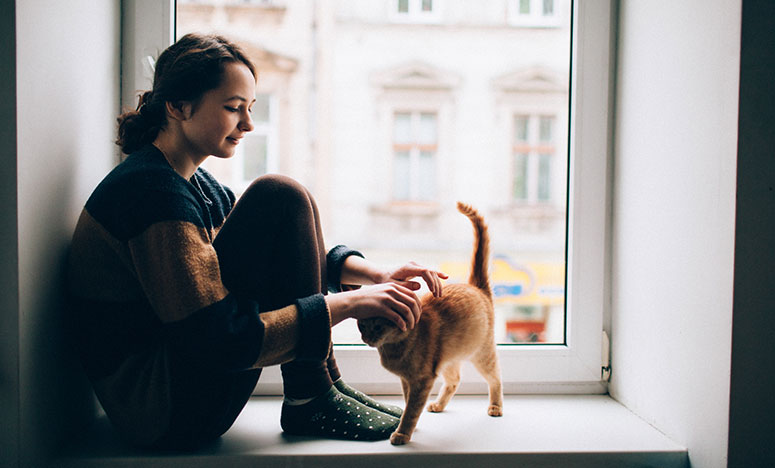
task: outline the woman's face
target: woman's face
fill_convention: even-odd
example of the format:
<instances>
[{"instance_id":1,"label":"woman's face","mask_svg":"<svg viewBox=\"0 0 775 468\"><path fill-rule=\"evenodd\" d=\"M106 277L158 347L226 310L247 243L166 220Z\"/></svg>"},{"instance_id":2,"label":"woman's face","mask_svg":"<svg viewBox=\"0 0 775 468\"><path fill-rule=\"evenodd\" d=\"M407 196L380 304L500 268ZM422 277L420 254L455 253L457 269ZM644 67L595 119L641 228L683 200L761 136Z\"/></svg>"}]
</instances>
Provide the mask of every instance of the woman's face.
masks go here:
<instances>
[{"instance_id":1,"label":"woman's face","mask_svg":"<svg viewBox=\"0 0 775 468\"><path fill-rule=\"evenodd\" d=\"M188 148L195 158L204 158L211 155L222 158L228 158L233 156L240 139L254 128L250 114L255 98L256 82L248 67L239 62L225 64L223 80L220 86L205 93L196 105L189 103L184 104L183 111L186 117L181 124Z\"/></svg>"}]
</instances>

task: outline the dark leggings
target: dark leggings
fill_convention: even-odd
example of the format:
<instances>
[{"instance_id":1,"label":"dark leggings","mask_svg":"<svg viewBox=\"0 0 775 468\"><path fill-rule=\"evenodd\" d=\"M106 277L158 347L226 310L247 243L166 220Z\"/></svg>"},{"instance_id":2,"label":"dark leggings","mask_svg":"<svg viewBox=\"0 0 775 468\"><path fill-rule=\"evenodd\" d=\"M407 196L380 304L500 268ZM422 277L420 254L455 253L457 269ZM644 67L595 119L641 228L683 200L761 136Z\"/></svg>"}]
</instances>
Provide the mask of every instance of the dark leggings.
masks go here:
<instances>
[{"instance_id":1,"label":"dark leggings","mask_svg":"<svg viewBox=\"0 0 775 468\"><path fill-rule=\"evenodd\" d=\"M267 175L256 180L243 194L214 240L224 283L231 293L258 301L260 312L278 309L294 303L295 299L326 292L326 255L317 207L311 195L303 186L289 178L275 175ZM192 449L220 436L230 428L246 404L260 375L260 368L221 375L204 376L196 373L179 376L179 402L174 406L170 431L154 445L163 449ZM281 365L285 396L299 399L315 397L327 391L340 376L332 351L326 360L316 363L289 362Z\"/></svg>"},{"instance_id":2,"label":"dark leggings","mask_svg":"<svg viewBox=\"0 0 775 468\"><path fill-rule=\"evenodd\" d=\"M318 210L314 199L307 189L293 179L278 175L266 175L255 180L241 197L216 237L214 245L218 254L224 284L233 294L258 301L260 312L275 310L294 303L296 299L327 291L326 252ZM285 396L293 398L310 398L324 393L340 375L332 351L327 360L316 363L289 362L281 366Z\"/></svg>"}]
</instances>

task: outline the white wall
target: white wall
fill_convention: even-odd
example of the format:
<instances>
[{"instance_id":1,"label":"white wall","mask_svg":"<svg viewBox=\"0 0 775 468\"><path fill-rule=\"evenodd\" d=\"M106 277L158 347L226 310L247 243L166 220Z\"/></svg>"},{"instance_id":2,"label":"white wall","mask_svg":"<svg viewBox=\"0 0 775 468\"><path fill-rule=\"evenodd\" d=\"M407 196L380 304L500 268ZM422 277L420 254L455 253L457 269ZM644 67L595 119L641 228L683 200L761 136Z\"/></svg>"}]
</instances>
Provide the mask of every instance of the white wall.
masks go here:
<instances>
[{"instance_id":1,"label":"white wall","mask_svg":"<svg viewBox=\"0 0 775 468\"><path fill-rule=\"evenodd\" d=\"M612 338L613 376L611 394L643 418L688 449L693 467L726 467L728 423L734 248L740 18L741 0L689 0L678 2L650 0L622 0L620 7L613 221L612 290Z\"/></svg>"},{"instance_id":2,"label":"white wall","mask_svg":"<svg viewBox=\"0 0 775 468\"><path fill-rule=\"evenodd\" d=\"M18 307L1 311L4 317L17 317L17 329L12 331L13 345L10 351L18 364L16 379L8 393L16 393L18 419L2 432L3 445L18 442L17 457L2 460L4 466L40 466L65 438L87 423L95 408L91 392L64 339L62 313L63 302L62 269L67 246L79 211L93 187L118 158L114 143L119 94L119 74L120 0L95 2L87 0L62 2L51 0L15 1L16 55L16 139L12 142L2 141L3 153L15 143L17 152L7 151L17 163L16 191L18 203L6 192L0 202L18 221L18 268L13 275L18 282ZM15 246L3 245L3 258L7 256Z\"/></svg>"}]
</instances>

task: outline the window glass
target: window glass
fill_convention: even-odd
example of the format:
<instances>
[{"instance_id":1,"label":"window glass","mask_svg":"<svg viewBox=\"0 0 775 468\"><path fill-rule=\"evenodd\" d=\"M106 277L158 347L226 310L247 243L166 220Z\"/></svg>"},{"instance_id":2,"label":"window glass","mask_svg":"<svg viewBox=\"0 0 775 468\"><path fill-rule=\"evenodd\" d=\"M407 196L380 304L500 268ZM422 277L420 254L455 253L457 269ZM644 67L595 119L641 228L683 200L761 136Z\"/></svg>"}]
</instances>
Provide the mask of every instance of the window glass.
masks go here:
<instances>
[{"instance_id":1,"label":"window glass","mask_svg":"<svg viewBox=\"0 0 775 468\"><path fill-rule=\"evenodd\" d=\"M316 2L254 2L238 4L221 0L176 0L176 36L195 31L218 33L237 39L257 66L259 76L253 114L255 130L244 139L234 160L205 162L219 180L239 193L254 177L269 172L280 172L301 181L318 198L326 240L330 246L344 242L376 262L388 264L413 260L449 273L451 282L466 282L470 265L471 225L454 207L457 200L475 204L491 227L491 281L495 293L496 339L499 343L565 343L566 196L568 173L571 0L509 0L499 11L468 0L397 0L389 3L376 0L339 0L315 9ZM359 343L358 331L343 325L333 328L335 343ZM542 17L552 16L550 28Z\"/></svg>"},{"instance_id":2,"label":"window glass","mask_svg":"<svg viewBox=\"0 0 775 468\"><path fill-rule=\"evenodd\" d=\"M514 154L513 185L513 196L515 200L522 201L527 200L527 172L528 155L523 153Z\"/></svg>"},{"instance_id":3,"label":"window glass","mask_svg":"<svg viewBox=\"0 0 775 468\"><path fill-rule=\"evenodd\" d=\"M255 123L268 123L270 120L270 95L266 93L256 93L256 101L252 107L252 118Z\"/></svg>"},{"instance_id":4,"label":"window glass","mask_svg":"<svg viewBox=\"0 0 775 468\"><path fill-rule=\"evenodd\" d=\"M520 143L528 141L528 133L529 117L522 115L517 115L514 119L514 141Z\"/></svg>"},{"instance_id":5,"label":"window glass","mask_svg":"<svg viewBox=\"0 0 775 468\"><path fill-rule=\"evenodd\" d=\"M550 16L554 14L554 0L543 0L543 15L546 16Z\"/></svg>"},{"instance_id":6,"label":"window glass","mask_svg":"<svg viewBox=\"0 0 775 468\"><path fill-rule=\"evenodd\" d=\"M547 201L550 199L551 181L551 168L552 158L551 154L539 154L538 161L538 182L537 197L539 201Z\"/></svg>"},{"instance_id":7,"label":"window glass","mask_svg":"<svg viewBox=\"0 0 775 468\"><path fill-rule=\"evenodd\" d=\"M243 172L243 179L251 181L267 172L267 139L266 135L257 134L245 137L242 142Z\"/></svg>"},{"instance_id":8,"label":"window glass","mask_svg":"<svg viewBox=\"0 0 775 468\"><path fill-rule=\"evenodd\" d=\"M539 120L539 141L543 143L552 142L553 138L553 130L554 118L550 117L542 116Z\"/></svg>"},{"instance_id":9,"label":"window glass","mask_svg":"<svg viewBox=\"0 0 775 468\"><path fill-rule=\"evenodd\" d=\"M436 133L437 129L436 122L436 115L428 113L420 113L418 143L422 145L429 144L435 144L437 139Z\"/></svg>"},{"instance_id":10,"label":"window glass","mask_svg":"<svg viewBox=\"0 0 775 468\"><path fill-rule=\"evenodd\" d=\"M397 200L408 200L410 197L410 182L411 178L410 159L408 151L400 151L395 153L395 156L393 164L393 198Z\"/></svg>"}]
</instances>

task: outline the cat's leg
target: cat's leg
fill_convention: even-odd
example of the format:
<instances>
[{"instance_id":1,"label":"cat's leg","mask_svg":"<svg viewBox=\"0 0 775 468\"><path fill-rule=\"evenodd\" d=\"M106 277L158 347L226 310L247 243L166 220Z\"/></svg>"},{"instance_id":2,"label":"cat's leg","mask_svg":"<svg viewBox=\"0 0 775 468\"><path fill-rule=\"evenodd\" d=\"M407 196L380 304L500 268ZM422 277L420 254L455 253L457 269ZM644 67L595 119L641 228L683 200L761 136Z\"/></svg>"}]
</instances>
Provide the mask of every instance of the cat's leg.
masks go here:
<instances>
[{"instance_id":1,"label":"cat's leg","mask_svg":"<svg viewBox=\"0 0 775 468\"><path fill-rule=\"evenodd\" d=\"M409 383L405 378L401 377L402 393L404 398L405 404L408 402L409 388Z\"/></svg>"},{"instance_id":2,"label":"cat's leg","mask_svg":"<svg viewBox=\"0 0 775 468\"><path fill-rule=\"evenodd\" d=\"M503 399L501 373L497 357L496 346L493 344L476 354L471 360L476 368L488 383L489 391L489 400L488 415L493 416L502 416L503 412Z\"/></svg>"},{"instance_id":3,"label":"cat's leg","mask_svg":"<svg viewBox=\"0 0 775 468\"><path fill-rule=\"evenodd\" d=\"M445 382L436 401L428 405L428 411L433 412L442 412L445 408L454 394L456 393L461 379L461 361L456 361L448 364L444 367L441 373Z\"/></svg>"},{"instance_id":4,"label":"cat's leg","mask_svg":"<svg viewBox=\"0 0 775 468\"><path fill-rule=\"evenodd\" d=\"M412 381L408 383L407 403L401 418L397 429L390 437L390 441L392 445L402 445L407 443L410 439L430 393L434 379L425 379L417 381Z\"/></svg>"}]
</instances>

